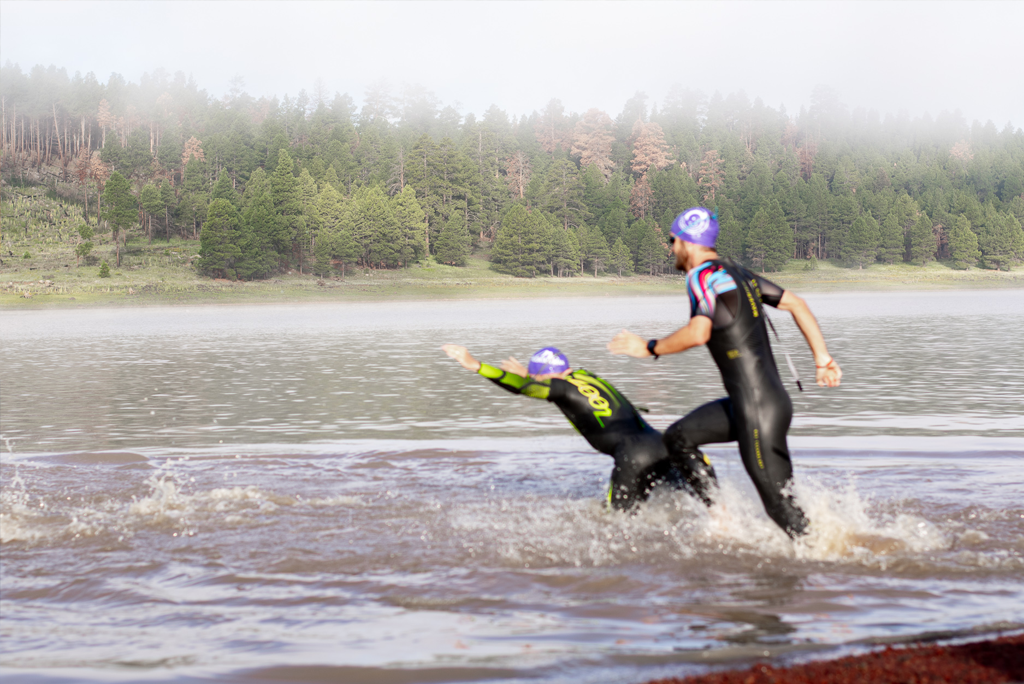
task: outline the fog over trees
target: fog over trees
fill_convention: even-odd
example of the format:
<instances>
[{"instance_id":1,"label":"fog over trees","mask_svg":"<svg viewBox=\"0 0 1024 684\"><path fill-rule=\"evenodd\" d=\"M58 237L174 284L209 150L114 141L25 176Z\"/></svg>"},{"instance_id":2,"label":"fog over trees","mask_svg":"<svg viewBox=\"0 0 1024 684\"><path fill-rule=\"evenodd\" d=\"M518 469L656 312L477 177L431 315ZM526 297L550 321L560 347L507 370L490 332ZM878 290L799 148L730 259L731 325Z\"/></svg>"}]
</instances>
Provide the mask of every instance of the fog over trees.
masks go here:
<instances>
[{"instance_id":1,"label":"fog over trees","mask_svg":"<svg viewBox=\"0 0 1024 684\"><path fill-rule=\"evenodd\" d=\"M674 216L698 203L717 210L721 221L720 252L761 271L775 271L792 259L827 260L852 268L899 262L1008 269L1024 258L1024 132L947 113L913 120L849 109L829 87L816 87L809 107L793 114L738 93L708 95L678 85L659 103L638 92L617 111L567 111L557 98L528 116L509 116L497 103L482 113L464 115L418 86L395 93L376 85L364 93L361 107L349 95L327 92L322 83L282 99L250 96L239 79L226 97L213 98L186 76L157 70L132 83L114 73L104 84L93 75L37 66L26 72L9 63L0 70L4 182L42 182L87 205L87 213L111 230L119 251L126 240L196 239L200 270L214 277L263 278L285 269L340 276L348 266L401 269L426 258L460 267L474 250L489 252L493 268L519 277L659 273L671 269L666 238Z\"/></svg>"}]
</instances>

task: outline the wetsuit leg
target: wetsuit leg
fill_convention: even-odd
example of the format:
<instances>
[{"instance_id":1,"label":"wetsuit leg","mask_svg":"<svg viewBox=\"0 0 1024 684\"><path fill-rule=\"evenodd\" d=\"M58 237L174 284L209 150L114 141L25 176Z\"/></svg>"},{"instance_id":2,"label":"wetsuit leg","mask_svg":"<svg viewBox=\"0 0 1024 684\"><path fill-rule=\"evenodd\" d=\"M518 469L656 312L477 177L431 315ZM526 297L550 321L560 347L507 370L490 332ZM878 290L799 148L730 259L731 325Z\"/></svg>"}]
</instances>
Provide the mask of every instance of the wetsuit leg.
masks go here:
<instances>
[{"instance_id":1,"label":"wetsuit leg","mask_svg":"<svg viewBox=\"0 0 1024 684\"><path fill-rule=\"evenodd\" d=\"M725 398L701 406L674 423L666 431L663 439L673 463L677 464L684 472L688 486L704 503L710 506L712 502L711 494L717 487L717 480L714 470L706 456L697 448L703 444L732 441L736 439L730 399Z\"/></svg>"},{"instance_id":2,"label":"wetsuit leg","mask_svg":"<svg viewBox=\"0 0 1024 684\"><path fill-rule=\"evenodd\" d=\"M733 407L737 438L743 463L761 498L767 513L792 538L803 534L808 524L807 518L790 495L781 493L792 479L792 468L786 437L792 418L792 403L787 393L783 391L761 396L761 401L751 401L734 402Z\"/></svg>"},{"instance_id":3,"label":"wetsuit leg","mask_svg":"<svg viewBox=\"0 0 1024 684\"><path fill-rule=\"evenodd\" d=\"M676 488L683 488L686 482L680 470L671 463L659 432L652 430L623 437L613 456L615 460L611 478L609 501L613 508L620 510L626 510L647 499L655 486L670 486Z\"/></svg>"}]
</instances>

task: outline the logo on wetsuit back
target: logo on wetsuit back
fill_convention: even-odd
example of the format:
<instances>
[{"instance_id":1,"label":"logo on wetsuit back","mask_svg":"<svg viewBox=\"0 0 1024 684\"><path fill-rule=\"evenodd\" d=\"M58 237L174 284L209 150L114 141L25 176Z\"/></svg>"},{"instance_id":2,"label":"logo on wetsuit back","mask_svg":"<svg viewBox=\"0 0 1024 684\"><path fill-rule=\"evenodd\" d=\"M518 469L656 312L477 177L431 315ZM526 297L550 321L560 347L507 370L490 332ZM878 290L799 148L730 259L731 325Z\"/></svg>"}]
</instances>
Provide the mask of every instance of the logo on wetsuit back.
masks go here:
<instances>
[{"instance_id":1,"label":"logo on wetsuit back","mask_svg":"<svg viewBox=\"0 0 1024 684\"><path fill-rule=\"evenodd\" d=\"M576 386L581 394L586 397L590 406L594 409L593 414L602 428L605 427L601 417L610 417L612 413L608 400L602 396L599 389L585 381L570 376L566 381Z\"/></svg>"}]
</instances>

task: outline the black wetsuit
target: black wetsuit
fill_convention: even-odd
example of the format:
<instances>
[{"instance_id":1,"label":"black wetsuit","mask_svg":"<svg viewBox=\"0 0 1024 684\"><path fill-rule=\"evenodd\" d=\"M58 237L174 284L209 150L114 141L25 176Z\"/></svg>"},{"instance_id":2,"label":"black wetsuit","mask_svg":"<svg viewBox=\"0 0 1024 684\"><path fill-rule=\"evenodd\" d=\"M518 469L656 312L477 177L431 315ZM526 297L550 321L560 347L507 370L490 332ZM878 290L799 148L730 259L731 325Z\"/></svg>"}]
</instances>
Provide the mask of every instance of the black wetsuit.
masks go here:
<instances>
[{"instance_id":1,"label":"black wetsuit","mask_svg":"<svg viewBox=\"0 0 1024 684\"><path fill-rule=\"evenodd\" d=\"M509 373L488 364L482 364L479 373L507 391L549 401L555 404L583 437L597 450L615 458L608 498L610 505L618 509L626 509L647 498L652 488L659 484L688 489L707 503L711 503L707 491L709 484L715 482L715 476L710 464L702 454L688 453L677 459L669 456L660 432L648 425L634 406L608 382L582 369L573 371L566 379L554 378L538 380Z\"/></svg>"},{"instance_id":2,"label":"black wetsuit","mask_svg":"<svg viewBox=\"0 0 1024 684\"><path fill-rule=\"evenodd\" d=\"M791 480L792 468L786 438L792 417L792 403L779 375L769 341L763 304L778 306L784 291L780 287L731 262L713 260L698 267L704 280L688 281L695 316L711 314L713 325L708 347L721 372L728 397L703 405L669 427L664 437L670 455L676 459L700 452L696 448L702 444L737 441L744 466L752 479L769 516L791 536L802 534L808 524L806 517L790 496L782 491ZM733 279L735 289L715 293L711 281L717 278L728 287L726 274ZM705 305L705 300L712 300L712 312Z\"/></svg>"}]
</instances>

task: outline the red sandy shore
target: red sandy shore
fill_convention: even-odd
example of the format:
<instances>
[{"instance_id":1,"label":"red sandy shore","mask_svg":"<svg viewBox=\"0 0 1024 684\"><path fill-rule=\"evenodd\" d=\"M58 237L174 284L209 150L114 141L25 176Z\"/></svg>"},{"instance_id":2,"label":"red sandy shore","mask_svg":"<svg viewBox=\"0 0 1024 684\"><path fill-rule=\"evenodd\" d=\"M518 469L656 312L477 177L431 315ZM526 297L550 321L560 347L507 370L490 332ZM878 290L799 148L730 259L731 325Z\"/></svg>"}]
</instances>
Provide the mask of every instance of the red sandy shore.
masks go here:
<instances>
[{"instance_id":1,"label":"red sandy shore","mask_svg":"<svg viewBox=\"0 0 1024 684\"><path fill-rule=\"evenodd\" d=\"M760 662L747 670L721 672L682 678L661 679L648 684L994 684L1024 682L1024 634L955 646L936 646L888 647L881 651L827 661L815 662L784 668L778 668Z\"/></svg>"}]
</instances>

